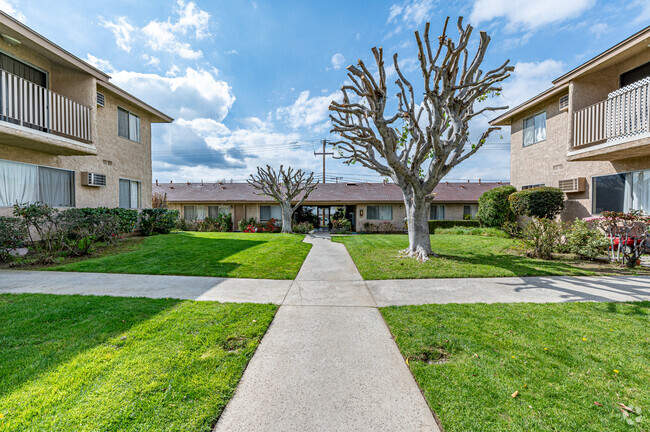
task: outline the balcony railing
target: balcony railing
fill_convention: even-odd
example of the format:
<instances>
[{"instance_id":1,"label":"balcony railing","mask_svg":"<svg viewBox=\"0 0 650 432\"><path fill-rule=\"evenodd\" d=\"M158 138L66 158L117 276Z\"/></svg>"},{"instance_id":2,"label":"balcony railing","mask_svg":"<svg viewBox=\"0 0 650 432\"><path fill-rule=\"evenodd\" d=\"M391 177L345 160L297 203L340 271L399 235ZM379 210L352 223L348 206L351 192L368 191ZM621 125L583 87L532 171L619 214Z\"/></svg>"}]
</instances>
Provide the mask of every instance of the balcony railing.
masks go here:
<instances>
[{"instance_id":1,"label":"balcony railing","mask_svg":"<svg viewBox=\"0 0 650 432\"><path fill-rule=\"evenodd\" d=\"M36 84L3 70L0 70L0 120L26 127L88 143L92 141L91 128L91 108Z\"/></svg>"},{"instance_id":2,"label":"balcony railing","mask_svg":"<svg viewBox=\"0 0 650 432\"><path fill-rule=\"evenodd\" d=\"M649 133L650 119L650 77L623 88L610 94L607 100L599 102L574 113L573 147L577 147L595 144L602 142L628 138L632 140L636 136Z\"/></svg>"}]
</instances>

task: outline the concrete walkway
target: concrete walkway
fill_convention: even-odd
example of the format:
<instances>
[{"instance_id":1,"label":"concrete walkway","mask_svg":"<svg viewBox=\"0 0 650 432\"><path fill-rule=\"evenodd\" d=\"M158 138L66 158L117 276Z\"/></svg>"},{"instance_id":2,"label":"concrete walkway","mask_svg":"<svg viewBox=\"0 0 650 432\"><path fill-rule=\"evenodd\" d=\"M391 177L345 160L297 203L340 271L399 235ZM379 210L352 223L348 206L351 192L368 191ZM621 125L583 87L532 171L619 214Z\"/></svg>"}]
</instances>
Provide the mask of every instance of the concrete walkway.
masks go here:
<instances>
[{"instance_id":1,"label":"concrete walkway","mask_svg":"<svg viewBox=\"0 0 650 432\"><path fill-rule=\"evenodd\" d=\"M326 234L306 237L313 246L286 298L245 372L234 396L226 407L214 431L439 431L436 421L402 357L372 297L343 244L332 243Z\"/></svg>"}]
</instances>

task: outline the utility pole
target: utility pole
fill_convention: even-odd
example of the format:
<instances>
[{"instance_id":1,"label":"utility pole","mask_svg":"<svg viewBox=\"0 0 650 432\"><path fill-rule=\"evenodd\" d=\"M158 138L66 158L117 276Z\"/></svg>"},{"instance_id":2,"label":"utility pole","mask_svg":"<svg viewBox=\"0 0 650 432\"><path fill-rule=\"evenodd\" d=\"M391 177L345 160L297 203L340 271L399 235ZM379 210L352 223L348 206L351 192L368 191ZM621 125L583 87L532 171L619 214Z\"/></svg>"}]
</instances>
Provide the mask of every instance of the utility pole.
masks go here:
<instances>
[{"instance_id":1,"label":"utility pole","mask_svg":"<svg viewBox=\"0 0 650 432\"><path fill-rule=\"evenodd\" d=\"M314 155L322 155L323 161L323 177L322 182L326 184L326 177L325 173L326 163L326 156L329 155L334 155L334 153L332 152L326 152L326 144L329 142L325 139L323 139L322 142L322 152L318 153L314 151Z\"/></svg>"}]
</instances>

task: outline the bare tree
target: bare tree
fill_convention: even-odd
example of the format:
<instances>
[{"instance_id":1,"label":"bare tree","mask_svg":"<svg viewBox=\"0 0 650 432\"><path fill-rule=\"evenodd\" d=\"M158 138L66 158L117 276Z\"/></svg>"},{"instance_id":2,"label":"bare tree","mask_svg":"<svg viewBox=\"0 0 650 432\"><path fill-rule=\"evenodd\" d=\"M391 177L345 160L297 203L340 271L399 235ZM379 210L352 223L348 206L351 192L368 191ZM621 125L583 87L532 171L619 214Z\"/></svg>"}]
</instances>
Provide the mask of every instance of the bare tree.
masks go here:
<instances>
[{"instance_id":1,"label":"bare tree","mask_svg":"<svg viewBox=\"0 0 650 432\"><path fill-rule=\"evenodd\" d=\"M290 167L285 171L282 164L277 172L267 164L266 169L259 167L257 169L257 175L251 174L250 178L246 182L259 190L265 195L272 197L280 205L282 213L282 233L292 233L292 215L316 187L319 181L314 181L314 174L313 172L308 175L299 168L296 172ZM293 200L304 192L302 197L295 205L291 205Z\"/></svg>"},{"instance_id":2,"label":"bare tree","mask_svg":"<svg viewBox=\"0 0 650 432\"><path fill-rule=\"evenodd\" d=\"M432 192L439 182L454 167L476 153L491 133L499 128L490 126L474 144L469 142L469 121L484 112L506 109L507 107L485 107L475 110L475 103L484 101L491 95L502 91L499 83L507 78L514 69L508 61L484 74L480 68L491 38L485 32L481 32L477 50L473 57L469 56L468 46L473 29L470 25L463 27L461 16L458 20L459 41L455 43L447 34L448 17L434 52L429 36L429 23L425 25L424 39L416 30L415 37L419 52L418 56L423 79L423 94L416 104L414 88L400 70L397 53L392 58L397 77L397 113L386 118L384 112L389 100L386 83L386 74L382 48L372 48L378 71L375 77L360 59L357 67L352 65L347 68L351 84L342 86L343 99L341 103L332 100L330 107L330 117L333 126L332 130L342 137L334 144L339 153L336 157L348 164L357 163L392 179L403 191L408 223L409 247L403 253L423 261L433 254L430 242L428 223L429 208L433 199ZM403 121L403 128L399 127L398 121Z\"/></svg>"}]
</instances>

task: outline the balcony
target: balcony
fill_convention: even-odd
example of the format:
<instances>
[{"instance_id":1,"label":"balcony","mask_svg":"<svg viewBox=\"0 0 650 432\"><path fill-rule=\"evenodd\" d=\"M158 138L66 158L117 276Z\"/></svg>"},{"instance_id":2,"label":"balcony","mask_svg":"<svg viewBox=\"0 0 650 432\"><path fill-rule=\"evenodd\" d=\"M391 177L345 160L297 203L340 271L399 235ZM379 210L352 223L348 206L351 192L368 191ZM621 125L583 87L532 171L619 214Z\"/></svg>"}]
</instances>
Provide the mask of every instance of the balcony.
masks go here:
<instances>
[{"instance_id":1,"label":"balcony","mask_svg":"<svg viewBox=\"0 0 650 432\"><path fill-rule=\"evenodd\" d=\"M573 146L568 155L568 160L603 160L610 161L650 155L650 76L609 94L607 99L575 112L573 116Z\"/></svg>"},{"instance_id":2,"label":"balcony","mask_svg":"<svg viewBox=\"0 0 650 432\"><path fill-rule=\"evenodd\" d=\"M91 117L92 109L73 100L8 72L0 69L0 143L7 145L60 155L93 155L98 153L92 142Z\"/></svg>"}]
</instances>

